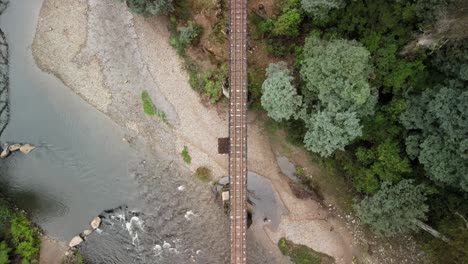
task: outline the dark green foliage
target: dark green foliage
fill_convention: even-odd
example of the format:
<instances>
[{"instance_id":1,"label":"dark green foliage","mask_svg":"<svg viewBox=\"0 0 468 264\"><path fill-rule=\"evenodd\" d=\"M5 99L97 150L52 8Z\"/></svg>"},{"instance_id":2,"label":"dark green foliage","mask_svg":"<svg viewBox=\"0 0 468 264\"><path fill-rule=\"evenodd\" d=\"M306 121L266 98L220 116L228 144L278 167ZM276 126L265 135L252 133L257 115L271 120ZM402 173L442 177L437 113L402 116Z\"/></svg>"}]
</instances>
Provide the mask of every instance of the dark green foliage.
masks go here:
<instances>
[{"instance_id":1,"label":"dark green foliage","mask_svg":"<svg viewBox=\"0 0 468 264\"><path fill-rule=\"evenodd\" d=\"M295 244L285 238L281 238L278 242L278 246L283 255L289 256L292 262L296 264L330 264L334 263L334 259L326 254L318 252L304 245Z\"/></svg>"},{"instance_id":2,"label":"dark green foliage","mask_svg":"<svg viewBox=\"0 0 468 264\"><path fill-rule=\"evenodd\" d=\"M440 71L447 76L460 79L462 81L468 81L468 40L458 43L450 43L435 52L432 59L432 65Z\"/></svg>"},{"instance_id":3,"label":"dark green foliage","mask_svg":"<svg viewBox=\"0 0 468 264\"><path fill-rule=\"evenodd\" d=\"M388 182L395 183L401 180L404 175L408 174L412 171L407 157L402 154L400 147L397 142L388 139L379 145L371 149L360 147L356 150L356 156L359 167L354 174L354 184L358 191L366 193L375 193L378 189L382 182Z\"/></svg>"},{"instance_id":4,"label":"dark green foliage","mask_svg":"<svg viewBox=\"0 0 468 264\"><path fill-rule=\"evenodd\" d=\"M164 15L169 13L173 11L174 9L173 4L173 0L127 0L125 1L130 9L134 12L145 16L156 15Z\"/></svg>"},{"instance_id":5,"label":"dark green foliage","mask_svg":"<svg viewBox=\"0 0 468 264\"><path fill-rule=\"evenodd\" d=\"M287 10L278 17L274 23L272 34L276 36L283 36L292 37L296 36L300 33L299 28L300 30L300 25L303 19L302 14L297 8L293 8Z\"/></svg>"},{"instance_id":6,"label":"dark green foliage","mask_svg":"<svg viewBox=\"0 0 468 264\"><path fill-rule=\"evenodd\" d=\"M438 239L431 238L424 246L425 251L432 257L434 263L460 264L464 264L468 263L468 223L465 217L458 212L455 212L456 215L449 219L445 219L440 226L439 231L449 238L451 239L448 243Z\"/></svg>"},{"instance_id":7,"label":"dark green foliage","mask_svg":"<svg viewBox=\"0 0 468 264\"><path fill-rule=\"evenodd\" d=\"M423 165L428 175L433 181L461 188L468 193L468 91L465 85L458 82L450 82L446 85L437 87L426 91L419 96L414 96L408 100L408 108L402 116L402 121L405 127L411 132L406 139L407 152L411 158L418 158L419 162Z\"/></svg>"},{"instance_id":8,"label":"dark green foliage","mask_svg":"<svg viewBox=\"0 0 468 264\"><path fill-rule=\"evenodd\" d=\"M426 204L426 188L422 185L414 185L413 180L403 180L393 187L388 181L383 183L380 191L373 196L364 198L355 208L358 215L364 223L369 225L372 231L381 236L392 236L410 231L419 230L415 220L425 220L428 207Z\"/></svg>"},{"instance_id":9,"label":"dark green foliage","mask_svg":"<svg viewBox=\"0 0 468 264\"><path fill-rule=\"evenodd\" d=\"M409 2L403 1L399 2L395 1L377 0L371 1L357 0L350 3L343 9L335 11L334 16L340 17L337 26L337 31L340 35L352 38L356 38L368 48L372 55L371 60L375 67L375 77L372 83L386 93L401 94L410 87L416 85L419 76L425 69L422 61L423 57L418 57L411 59L401 57L398 53L404 45L408 44L413 30L416 30L415 23L414 5Z\"/></svg>"}]
</instances>

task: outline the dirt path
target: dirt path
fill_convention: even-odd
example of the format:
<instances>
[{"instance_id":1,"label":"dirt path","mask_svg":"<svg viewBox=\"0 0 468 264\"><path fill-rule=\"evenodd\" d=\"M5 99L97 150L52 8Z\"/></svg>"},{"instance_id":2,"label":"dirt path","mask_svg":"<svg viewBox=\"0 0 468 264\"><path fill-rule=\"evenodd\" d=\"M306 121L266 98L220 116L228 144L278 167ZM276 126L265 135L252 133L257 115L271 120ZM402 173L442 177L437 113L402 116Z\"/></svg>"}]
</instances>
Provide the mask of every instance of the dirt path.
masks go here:
<instances>
[{"instance_id":1,"label":"dirt path","mask_svg":"<svg viewBox=\"0 0 468 264\"><path fill-rule=\"evenodd\" d=\"M161 18L147 18L133 17L122 3L112 0L44 0L32 51L40 68L54 74L92 105L109 116L123 127L127 128L130 136L137 135L143 136L156 148L162 149L170 159L181 161L179 154L184 145L188 147L192 160L190 167L192 171L201 166L209 166L217 178L227 175L228 156L217 155L217 138L228 136L227 112L204 104L188 84L188 77L178 56L169 43L169 34L165 20ZM267 228L256 228L265 231L273 246L282 235L296 243L303 244L334 257L337 263L351 263L353 255L358 251L353 245L352 236L347 230L342 222L334 218L318 203L312 200L300 200L293 195L276 162L276 158L267 137L255 121L255 116L249 116L248 161L249 170L269 178L289 213L283 216L277 231L272 231ZM141 106L140 95L143 90L148 90L156 105L166 113L172 128L156 119L145 116Z\"/></svg>"},{"instance_id":2,"label":"dirt path","mask_svg":"<svg viewBox=\"0 0 468 264\"><path fill-rule=\"evenodd\" d=\"M61 242L54 240L53 240L46 236L43 236L41 240L41 244L40 259L39 263L42 264L61 264L64 257L68 249L67 245Z\"/></svg>"}]
</instances>

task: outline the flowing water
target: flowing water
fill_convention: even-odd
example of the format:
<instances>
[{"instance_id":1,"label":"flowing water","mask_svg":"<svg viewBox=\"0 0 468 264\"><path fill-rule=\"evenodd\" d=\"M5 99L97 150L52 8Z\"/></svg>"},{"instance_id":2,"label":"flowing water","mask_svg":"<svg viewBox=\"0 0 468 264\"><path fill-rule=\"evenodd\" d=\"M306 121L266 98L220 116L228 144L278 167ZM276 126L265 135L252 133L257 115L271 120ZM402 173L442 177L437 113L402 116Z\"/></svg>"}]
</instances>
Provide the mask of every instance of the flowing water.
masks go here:
<instances>
[{"instance_id":1,"label":"flowing water","mask_svg":"<svg viewBox=\"0 0 468 264\"><path fill-rule=\"evenodd\" d=\"M0 26L5 33L10 46L10 94L11 112L9 125L0 138L2 142L26 142L39 146L29 154L15 153L0 163L0 188L20 207L31 213L33 218L51 237L67 241L73 236L88 228L89 221L100 213L104 224L79 247L88 263L227 263L229 253L228 220L222 209L214 203L209 187L193 179L189 172L176 166L172 161L163 159L164 153L155 153L147 148L144 139L138 138L130 145L122 140L125 133L118 125L74 94L56 78L39 70L32 56L31 45L42 0L13 0L0 19ZM257 242L254 235L248 231L248 263L276 263Z\"/></svg>"}]
</instances>

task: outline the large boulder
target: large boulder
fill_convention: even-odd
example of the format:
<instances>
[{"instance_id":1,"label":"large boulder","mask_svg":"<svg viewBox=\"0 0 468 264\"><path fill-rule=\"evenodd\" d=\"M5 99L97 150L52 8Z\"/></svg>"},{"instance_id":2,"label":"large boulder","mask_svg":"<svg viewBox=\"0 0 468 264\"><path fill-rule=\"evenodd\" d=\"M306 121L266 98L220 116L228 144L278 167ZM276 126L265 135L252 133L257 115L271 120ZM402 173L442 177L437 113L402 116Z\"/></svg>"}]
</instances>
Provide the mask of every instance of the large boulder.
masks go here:
<instances>
[{"instance_id":1,"label":"large boulder","mask_svg":"<svg viewBox=\"0 0 468 264\"><path fill-rule=\"evenodd\" d=\"M98 216L96 217L91 221L90 225L92 228L92 229L96 230L95 229L99 228L99 227L101 223L101 218Z\"/></svg>"},{"instance_id":2,"label":"large boulder","mask_svg":"<svg viewBox=\"0 0 468 264\"><path fill-rule=\"evenodd\" d=\"M11 152L16 151L20 149L22 145L20 144L13 144L9 146L9 149Z\"/></svg>"},{"instance_id":3,"label":"large boulder","mask_svg":"<svg viewBox=\"0 0 468 264\"><path fill-rule=\"evenodd\" d=\"M78 246L82 241L83 243L83 239L79 236L74 236L76 237L73 237L71 241L69 243L69 247L74 247Z\"/></svg>"},{"instance_id":4,"label":"large boulder","mask_svg":"<svg viewBox=\"0 0 468 264\"><path fill-rule=\"evenodd\" d=\"M22 153L27 154L33 150L34 148L35 150L35 147L29 144L24 144L24 145L19 148L21 149L19 149Z\"/></svg>"}]
</instances>

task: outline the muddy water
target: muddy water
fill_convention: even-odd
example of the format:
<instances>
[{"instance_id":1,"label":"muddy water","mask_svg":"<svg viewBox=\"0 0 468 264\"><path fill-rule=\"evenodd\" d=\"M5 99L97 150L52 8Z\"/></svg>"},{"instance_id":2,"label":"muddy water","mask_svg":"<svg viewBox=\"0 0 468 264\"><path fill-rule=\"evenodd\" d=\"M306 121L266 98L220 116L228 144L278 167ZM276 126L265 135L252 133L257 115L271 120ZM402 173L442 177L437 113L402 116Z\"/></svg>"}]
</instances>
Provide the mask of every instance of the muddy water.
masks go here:
<instances>
[{"instance_id":1,"label":"muddy water","mask_svg":"<svg viewBox=\"0 0 468 264\"><path fill-rule=\"evenodd\" d=\"M10 45L10 86L11 120L1 138L2 142L29 142L39 147L28 155L17 153L0 162L0 186L17 205L31 213L34 219L51 237L67 241L72 237L88 227L89 220L99 213L103 218L103 223L98 231L93 233L79 248L88 263L227 263L229 254L228 220L222 209L215 204L209 186L196 181L189 172L177 166L162 153L157 153L147 148L148 144L144 139L137 137L131 145L121 140L125 132L111 120L90 106L66 87L56 78L39 70L36 66L31 53L31 45L41 4L40 0L14 0L0 18L0 25L5 32ZM248 263L277 263L257 242L256 237L248 231Z\"/></svg>"}]
</instances>

